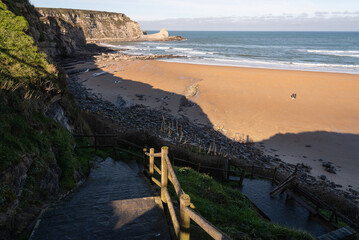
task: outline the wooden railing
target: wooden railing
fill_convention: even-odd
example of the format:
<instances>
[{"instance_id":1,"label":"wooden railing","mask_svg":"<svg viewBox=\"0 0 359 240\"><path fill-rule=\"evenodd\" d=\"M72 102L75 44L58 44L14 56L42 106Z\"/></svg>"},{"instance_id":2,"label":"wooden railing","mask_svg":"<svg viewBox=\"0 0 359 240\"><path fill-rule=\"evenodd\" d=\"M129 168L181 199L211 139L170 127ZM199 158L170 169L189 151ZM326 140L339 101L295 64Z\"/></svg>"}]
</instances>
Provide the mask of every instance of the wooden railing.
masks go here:
<instances>
[{"instance_id":1,"label":"wooden railing","mask_svg":"<svg viewBox=\"0 0 359 240\"><path fill-rule=\"evenodd\" d=\"M268 179L277 184L284 180L289 175L284 175L279 172L277 168L272 168L260 167L252 165L238 164L230 161L226 168L218 168L202 165L199 163L193 162L174 157L173 160L184 163L189 166L198 171L203 170L217 171L219 173L226 176L225 180L229 180L228 177L232 174L240 176L239 185L242 185L244 177L249 173L251 178L255 176ZM141 159L143 159L143 155L125 149L118 146L117 141L129 147L139 150L143 149L141 146L120 138L117 134L96 134L94 135L74 135L74 137L81 138L94 138L94 145L84 146L77 146L77 148L93 148L97 149L104 148L113 148L115 152L116 156L118 151L125 152ZM320 200L311 193L296 185L292 186L294 191L315 205L316 207L331 211L331 215L328 220L325 216L326 221L332 222L339 217L346 223L353 228L359 231L359 223L354 222L334 208ZM149 152L145 151L145 156L153 156L149 158L149 172L151 180L158 186L161 188L161 182L154 177L154 171L161 175L162 170L154 164L154 157L162 157L162 153L155 153L152 147ZM111 138L116 141L113 141L112 144L106 145L99 144L99 138ZM167 176L173 184L171 173ZM230 166L234 167L239 170L230 170ZM259 171L265 171L267 174L260 174ZM173 209L172 201L168 207ZM173 219L174 214L171 214L172 221L177 221ZM176 234L178 236L177 231Z\"/></svg>"},{"instance_id":2,"label":"wooden railing","mask_svg":"<svg viewBox=\"0 0 359 240\"><path fill-rule=\"evenodd\" d=\"M190 196L185 193L181 187L168 156L168 147L162 147L161 152L159 153L155 153L154 148L149 149L149 152L144 148L144 154L149 157L148 164L148 171L150 179L161 188L161 200L168 208L174 229L177 238L181 240L186 240L190 239L190 221L192 220L195 222L214 239L231 239L192 209L193 205L190 200ZM172 200L168 190L168 180L174 187L175 191L180 203L180 218L178 220ZM161 157L161 165L159 168L155 163L155 157ZM154 176L154 170L161 176L161 181L157 180Z\"/></svg>"}]
</instances>

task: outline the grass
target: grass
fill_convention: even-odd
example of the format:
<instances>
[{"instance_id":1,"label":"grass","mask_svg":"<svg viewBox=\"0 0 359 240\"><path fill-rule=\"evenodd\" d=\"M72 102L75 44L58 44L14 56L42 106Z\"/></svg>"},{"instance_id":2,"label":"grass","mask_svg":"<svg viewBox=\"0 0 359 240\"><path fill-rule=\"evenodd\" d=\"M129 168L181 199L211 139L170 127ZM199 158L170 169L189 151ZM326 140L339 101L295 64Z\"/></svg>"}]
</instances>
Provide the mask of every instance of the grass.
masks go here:
<instances>
[{"instance_id":1,"label":"grass","mask_svg":"<svg viewBox=\"0 0 359 240\"><path fill-rule=\"evenodd\" d=\"M183 167L175 167L175 171L183 189L191 197L191 201L195 206L198 212L217 227L234 239L269 239L273 240L290 239L314 239L311 235L305 232L284 227L267 221L258 216L257 212L238 190L234 190L228 186L217 181L211 177L205 174L201 174L189 168ZM208 239L205 235L201 234L195 239ZM191 233L196 235L197 227L193 225L195 232ZM171 195L175 194L172 188Z\"/></svg>"},{"instance_id":2,"label":"grass","mask_svg":"<svg viewBox=\"0 0 359 240\"><path fill-rule=\"evenodd\" d=\"M80 117L72 98L67 94L64 75L59 72L54 65L49 62L45 54L36 47L32 38L26 34L29 30L30 23L20 14L30 6L28 0L8 0L0 2L0 173L4 172L11 167L16 166L23 158L30 158L33 162L28 170L25 184L19 202L20 210L32 204L41 205L43 200L47 199L51 194L42 187L40 183L45 180L50 168L60 174L59 184L60 192L65 192L76 185L76 175L86 175L89 170L88 153L75 151L75 141L71 134L54 121L46 117L44 113L53 98L58 97L70 120L79 130L88 131L88 127ZM0 209L5 211L9 204L17 198L12 187L0 182Z\"/></svg>"},{"instance_id":3,"label":"grass","mask_svg":"<svg viewBox=\"0 0 359 240\"><path fill-rule=\"evenodd\" d=\"M33 97L37 96L40 97L44 92L59 91L57 81L58 73L55 67L47 61L45 54L39 51L31 37L25 34L29 27L29 24L24 17L16 15L7 9L6 5L2 2L0 2L0 85L1 90L10 90L14 91L18 90L17 94L21 95L21 97L25 97L26 93L28 98L32 93ZM10 1L9 6L14 1Z\"/></svg>"}]
</instances>

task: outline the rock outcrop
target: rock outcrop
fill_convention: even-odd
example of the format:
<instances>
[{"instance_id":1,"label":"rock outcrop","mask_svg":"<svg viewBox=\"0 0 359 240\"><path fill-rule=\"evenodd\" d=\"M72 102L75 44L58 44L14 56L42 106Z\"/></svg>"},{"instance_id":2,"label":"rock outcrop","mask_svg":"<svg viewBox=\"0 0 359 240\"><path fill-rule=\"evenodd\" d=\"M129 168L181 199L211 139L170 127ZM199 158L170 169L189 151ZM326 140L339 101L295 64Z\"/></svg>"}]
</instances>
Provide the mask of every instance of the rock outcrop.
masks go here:
<instances>
[{"instance_id":1,"label":"rock outcrop","mask_svg":"<svg viewBox=\"0 0 359 240\"><path fill-rule=\"evenodd\" d=\"M81 28L75 26L65 21L61 18L49 17L40 18L43 27L42 38L40 38L37 44L39 48L45 52L50 56L66 56L70 55L79 50L85 48L86 44L86 40L83 32ZM40 41L45 40L46 41Z\"/></svg>"},{"instance_id":2,"label":"rock outcrop","mask_svg":"<svg viewBox=\"0 0 359 240\"><path fill-rule=\"evenodd\" d=\"M168 31L164 28L162 29L161 29L159 33L151 34L146 34L141 36L140 40L143 41L179 41L184 40L184 38L180 36L169 36L169 35Z\"/></svg>"},{"instance_id":3,"label":"rock outcrop","mask_svg":"<svg viewBox=\"0 0 359 240\"><path fill-rule=\"evenodd\" d=\"M142 36L144 37L142 38L151 39L159 39L168 38L169 36L169 34L167 30L165 29L161 29L159 33L151 34Z\"/></svg>"}]
</instances>

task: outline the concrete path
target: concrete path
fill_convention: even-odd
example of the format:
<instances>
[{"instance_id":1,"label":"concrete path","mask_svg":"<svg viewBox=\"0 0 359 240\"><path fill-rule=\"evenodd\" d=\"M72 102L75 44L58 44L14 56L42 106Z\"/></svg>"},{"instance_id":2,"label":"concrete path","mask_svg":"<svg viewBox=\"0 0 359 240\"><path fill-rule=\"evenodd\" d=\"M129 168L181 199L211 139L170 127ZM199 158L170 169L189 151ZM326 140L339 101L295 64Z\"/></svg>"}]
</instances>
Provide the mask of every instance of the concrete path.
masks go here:
<instances>
[{"instance_id":1,"label":"concrete path","mask_svg":"<svg viewBox=\"0 0 359 240\"><path fill-rule=\"evenodd\" d=\"M59 239L63 240L86 239L102 240L111 239L170 239L167 223L165 219L161 202L159 197L154 196L149 185L136 169L123 162L116 162L109 158L104 161L98 162L92 171L89 178L84 184L58 204L49 209L42 216L30 239L31 240L52 240Z\"/></svg>"}]
</instances>

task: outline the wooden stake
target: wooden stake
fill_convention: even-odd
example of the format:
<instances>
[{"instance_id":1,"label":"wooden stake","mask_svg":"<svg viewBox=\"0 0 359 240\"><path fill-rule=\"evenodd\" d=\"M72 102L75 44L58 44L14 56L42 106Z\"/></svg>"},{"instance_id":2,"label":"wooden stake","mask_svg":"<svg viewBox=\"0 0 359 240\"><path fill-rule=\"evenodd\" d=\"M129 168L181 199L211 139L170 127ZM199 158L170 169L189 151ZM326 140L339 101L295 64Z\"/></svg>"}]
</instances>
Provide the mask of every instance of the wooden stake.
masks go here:
<instances>
[{"instance_id":1,"label":"wooden stake","mask_svg":"<svg viewBox=\"0 0 359 240\"><path fill-rule=\"evenodd\" d=\"M186 213L185 208L190 206L190 199L189 195L185 194L182 194L180 197L180 240L189 240L190 238L190 216Z\"/></svg>"},{"instance_id":2,"label":"wooden stake","mask_svg":"<svg viewBox=\"0 0 359 240\"><path fill-rule=\"evenodd\" d=\"M150 178L151 180L154 174L154 150L155 152L154 148L150 148L150 152L149 163L149 170Z\"/></svg>"},{"instance_id":3,"label":"wooden stake","mask_svg":"<svg viewBox=\"0 0 359 240\"><path fill-rule=\"evenodd\" d=\"M168 184L168 170L166 161L165 157L167 156L168 152L168 147L162 147L161 150L161 198L162 202L167 203L165 192L167 188Z\"/></svg>"}]
</instances>

